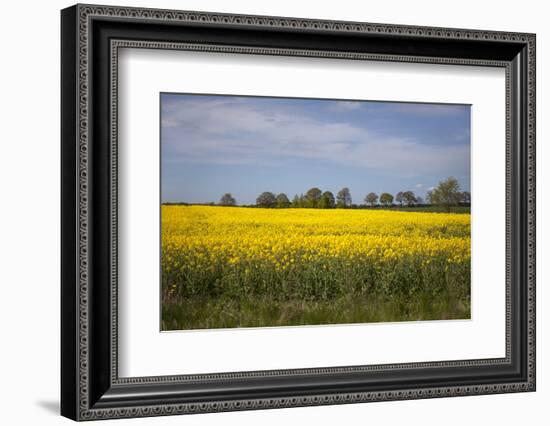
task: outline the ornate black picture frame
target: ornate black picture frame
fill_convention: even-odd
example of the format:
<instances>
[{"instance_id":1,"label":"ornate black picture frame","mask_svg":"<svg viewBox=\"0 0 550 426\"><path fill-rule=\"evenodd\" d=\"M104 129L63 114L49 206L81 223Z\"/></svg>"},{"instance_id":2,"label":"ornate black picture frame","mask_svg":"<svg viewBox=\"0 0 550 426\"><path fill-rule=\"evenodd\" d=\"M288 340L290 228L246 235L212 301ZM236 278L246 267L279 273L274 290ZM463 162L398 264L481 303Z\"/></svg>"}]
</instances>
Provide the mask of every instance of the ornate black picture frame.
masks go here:
<instances>
[{"instance_id":1,"label":"ornate black picture frame","mask_svg":"<svg viewBox=\"0 0 550 426\"><path fill-rule=\"evenodd\" d=\"M255 409L529 391L535 391L535 34L517 33L254 16L83 5L76 5L61 12L62 86L62 183L61 384L61 414L75 420L85 420ZM321 368L171 376L123 378L118 377L117 276L117 52L120 47L172 49L365 60L504 67L506 73L506 354L505 358L419 363L351 366L328 366Z\"/></svg>"}]
</instances>

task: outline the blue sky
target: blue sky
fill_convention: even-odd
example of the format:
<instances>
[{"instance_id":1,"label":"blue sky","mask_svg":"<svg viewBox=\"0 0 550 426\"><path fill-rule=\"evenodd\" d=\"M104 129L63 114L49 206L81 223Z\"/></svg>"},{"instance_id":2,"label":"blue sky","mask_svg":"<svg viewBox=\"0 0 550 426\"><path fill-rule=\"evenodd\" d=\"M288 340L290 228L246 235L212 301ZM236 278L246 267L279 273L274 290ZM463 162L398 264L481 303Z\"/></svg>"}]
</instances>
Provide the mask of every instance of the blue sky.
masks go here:
<instances>
[{"instance_id":1,"label":"blue sky","mask_svg":"<svg viewBox=\"0 0 550 426\"><path fill-rule=\"evenodd\" d=\"M253 204L260 192L286 193L289 198L315 187L336 193L343 187L349 187L354 203L360 204L368 192L388 192L393 194L410 189L423 198L429 189L448 176L456 177L464 191L470 191L470 105L410 103L229 96L162 93L160 98L161 116L161 197L163 202L186 202L195 203L218 202L223 193L230 192L240 204Z\"/></svg>"}]
</instances>

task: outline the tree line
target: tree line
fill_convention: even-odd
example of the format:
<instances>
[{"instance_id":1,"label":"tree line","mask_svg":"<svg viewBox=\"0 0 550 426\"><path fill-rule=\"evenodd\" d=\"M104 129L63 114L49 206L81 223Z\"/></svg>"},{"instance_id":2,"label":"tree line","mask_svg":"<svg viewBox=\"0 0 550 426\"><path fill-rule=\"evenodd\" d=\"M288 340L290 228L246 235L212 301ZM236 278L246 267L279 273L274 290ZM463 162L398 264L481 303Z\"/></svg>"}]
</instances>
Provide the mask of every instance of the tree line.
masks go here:
<instances>
[{"instance_id":1,"label":"tree line","mask_svg":"<svg viewBox=\"0 0 550 426\"><path fill-rule=\"evenodd\" d=\"M273 208L334 208L336 207L343 208L352 206L352 202L350 190L346 187L341 189L335 196L331 191L323 191L317 187L313 187L304 194L296 194L291 202L285 193L280 193L277 195L271 192L264 192L257 197L256 201L256 205L260 207Z\"/></svg>"},{"instance_id":2,"label":"tree line","mask_svg":"<svg viewBox=\"0 0 550 426\"><path fill-rule=\"evenodd\" d=\"M331 191L321 191L319 188L315 187L308 190L306 194L295 195L291 202L285 193L276 194L268 191L262 193L257 197L255 205L259 207L268 208L340 208L351 207L352 203L351 194L349 188L345 187L340 190L335 197ZM226 206L234 206L237 204L236 199L229 193L225 193L220 200L219 205Z\"/></svg>"},{"instance_id":3,"label":"tree line","mask_svg":"<svg viewBox=\"0 0 550 426\"><path fill-rule=\"evenodd\" d=\"M257 197L255 206L265 208L320 208L322 209L359 207L353 203L349 188L345 187L338 191L335 197L331 191L324 191L314 186L304 194L296 194L291 201L285 193L276 194L268 191L262 193ZM455 205L470 203L470 193L466 191L461 191L460 186L456 178L450 177L441 182L427 193L426 200L428 204L440 205L448 211ZM365 205L373 207L380 205L386 207L395 206L394 202L400 206L410 206L421 205L425 203L422 197L415 195L413 191L399 191L395 196L387 192L383 192L379 195L374 192L368 193L364 198ZM219 204L223 206L233 206L237 204L236 200L229 192L221 197Z\"/></svg>"}]
</instances>

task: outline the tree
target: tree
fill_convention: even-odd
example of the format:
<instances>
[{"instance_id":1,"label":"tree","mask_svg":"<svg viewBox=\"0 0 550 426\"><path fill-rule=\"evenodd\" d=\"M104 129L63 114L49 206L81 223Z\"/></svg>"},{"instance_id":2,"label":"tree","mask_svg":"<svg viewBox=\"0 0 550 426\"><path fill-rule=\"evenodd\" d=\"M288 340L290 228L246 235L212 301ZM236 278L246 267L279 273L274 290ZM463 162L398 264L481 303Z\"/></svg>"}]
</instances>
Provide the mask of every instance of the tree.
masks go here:
<instances>
[{"instance_id":1,"label":"tree","mask_svg":"<svg viewBox=\"0 0 550 426\"><path fill-rule=\"evenodd\" d=\"M377 202L379 197L378 196L376 193L370 192L372 193L367 194L364 200L366 203L372 205L370 206L374 206Z\"/></svg>"},{"instance_id":2,"label":"tree","mask_svg":"<svg viewBox=\"0 0 550 426\"><path fill-rule=\"evenodd\" d=\"M219 202L220 205L223 206L235 206L236 204L236 200L232 196L230 193L225 193L221 198Z\"/></svg>"},{"instance_id":3,"label":"tree","mask_svg":"<svg viewBox=\"0 0 550 426\"><path fill-rule=\"evenodd\" d=\"M318 207L319 202L321 198L322 192L319 188L315 187L310 189L309 189L306 194L306 198L308 202L308 206L314 208Z\"/></svg>"},{"instance_id":4,"label":"tree","mask_svg":"<svg viewBox=\"0 0 550 426\"><path fill-rule=\"evenodd\" d=\"M264 192L258 196L256 200L256 205L260 207L266 207L270 208L276 206L277 202L276 198L274 194L270 192Z\"/></svg>"},{"instance_id":5,"label":"tree","mask_svg":"<svg viewBox=\"0 0 550 426\"><path fill-rule=\"evenodd\" d=\"M470 204L471 202L471 196L470 192L466 191L465 191L461 193L460 201L461 203Z\"/></svg>"},{"instance_id":6,"label":"tree","mask_svg":"<svg viewBox=\"0 0 550 426\"><path fill-rule=\"evenodd\" d=\"M420 196L416 196L416 203L420 205L423 204L424 204L424 199Z\"/></svg>"},{"instance_id":7,"label":"tree","mask_svg":"<svg viewBox=\"0 0 550 426\"><path fill-rule=\"evenodd\" d=\"M417 201L415 194L411 191L407 191L403 193L403 199L408 206L415 204Z\"/></svg>"},{"instance_id":8,"label":"tree","mask_svg":"<svg viewBox=\"0 0 550 426\"><path fill-rule=\"evenodd\" d=\"M380 196L380 203L387 207L388 206L392 204L393 202L394 197L391 194L387 193L382 193Z\"/></svg>"},{"instance_id":9,"label":"tree","mask_svg":"<svg viewBox=\"0 0 550 426\"><path fill-rule=\"evenodd\" d=\"M352 200L349 188L345 187L344 186L337 194L336 199L336 203L337 207L341 208L345 208L351 206L352 202Z\"/></svg>"},{"instance_id":10,"label":"tree","mask_svg":"<svg viewBox=\"0 0 550 426\"><path fill-rule=\"evenodd\" d=\"M431 191L429 193L430 202L433 204L439 205L444 208L448 212L450 212L453 205L457 205L461 201L462 194L460 191L460 186L456 178L452 177L448 177L448 178L444 180L439 182L438 186Z\"/></svg>"},{"instance_id":11,"label":"tree","mask_svg":"<svg viewBox=\"0 0 550 426\"><path fill-rule=\"evenodd\" d=\"M322 208L334 208L335 206L335 198L332 192L329 191L325 191L321 196L320 202L319 203L319 207Z\"/></svg>"},{"instance_id":12,"label":"tree","mask_svg":"<svg viewBox=\"0 0 550 426\"><path fill-rule=\"evenodd\" d=\"M402 206L403 206L404 198L404 193L402 192L398 192L396 195L395 200Z\"/></svg>"},{"instance_id":13,"label":"tree","mask_svg":"<svg viewBox=\"0 0 550 426\"><path fill-rule=\"evenodd\" d=\"M302 208L306 207L306 200L303 194L300 194L298 197L297 193L293 199L292 206L293 207L298 208Z\"/></svg>"},{"instance_id":14,"label":"tree","mask_svg":"<svg viewBox=\"0 0 550 426\"><path fill-rule=\"evenodd\" d=\"M426 196L426 200L428 204L434 204L432 198L433 193L433 189L431 189L427 191Z\"/></svg>"},{"instance_id":15,"label":"tree","mask_svg":"<svg viewBox=\"0 0 550 426\"><path fill-rule=\"evenodd\" d=\"M282 193L281 193L276 196L276 201L278 209L279 208L286 208L290 206L290 202L286 194Z\"/></svg>"}]
</instances>

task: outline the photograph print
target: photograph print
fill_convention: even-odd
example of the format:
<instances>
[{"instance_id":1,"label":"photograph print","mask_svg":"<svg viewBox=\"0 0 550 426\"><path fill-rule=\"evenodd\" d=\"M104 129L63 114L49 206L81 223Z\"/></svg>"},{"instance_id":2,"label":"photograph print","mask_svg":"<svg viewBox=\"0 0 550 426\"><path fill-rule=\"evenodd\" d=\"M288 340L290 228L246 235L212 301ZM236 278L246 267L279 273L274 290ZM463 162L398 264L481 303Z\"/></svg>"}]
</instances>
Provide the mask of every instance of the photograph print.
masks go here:
<instances>
[{"instance_id":1,"label":"photograph print","mask_svg":"<svg viewBox=\"0 0 550 426\"><path fill-rule=\"evenodd\" d=\"M290 326L471 319L470 154L470 105L353 100L317 99L175 93L160 93L161 207L161 331L179 330Z\"/></svg>"}]
</instances>

